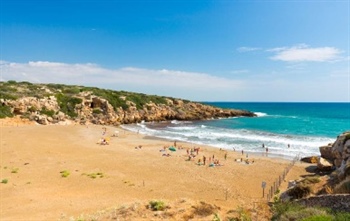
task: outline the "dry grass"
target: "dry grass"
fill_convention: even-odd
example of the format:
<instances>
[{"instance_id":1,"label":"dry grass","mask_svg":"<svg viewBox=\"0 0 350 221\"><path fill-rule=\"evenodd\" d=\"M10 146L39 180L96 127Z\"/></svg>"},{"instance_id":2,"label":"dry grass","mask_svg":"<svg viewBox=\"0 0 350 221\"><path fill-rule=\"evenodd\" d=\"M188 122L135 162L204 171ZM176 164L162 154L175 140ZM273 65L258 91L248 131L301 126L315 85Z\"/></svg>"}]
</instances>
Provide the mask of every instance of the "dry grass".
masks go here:
<instances>
[{"instance_id":1,"label":"dry grass","mask_svg":"<svg viewBox=\"0 0 350 221\"><path fill-rule=\"evenodd\" d=\"M334 190L333 191L334 193L343 194L347 193L348 195L350 192L350 177L348 177L348 178L344 180L335 186Z\"/></svg>"}]
</instances>

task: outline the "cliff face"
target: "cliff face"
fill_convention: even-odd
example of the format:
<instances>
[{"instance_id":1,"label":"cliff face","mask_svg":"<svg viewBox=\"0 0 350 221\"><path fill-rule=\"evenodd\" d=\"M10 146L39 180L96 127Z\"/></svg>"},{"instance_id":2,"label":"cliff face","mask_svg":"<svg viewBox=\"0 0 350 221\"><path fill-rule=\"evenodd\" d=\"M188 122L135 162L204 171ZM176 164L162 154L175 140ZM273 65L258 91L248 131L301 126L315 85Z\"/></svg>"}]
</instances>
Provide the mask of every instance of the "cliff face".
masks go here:
<instances>
[{"instance_id":1,"label":"cliff face","mask_svg":"<svg viewBox=\"0 0 350 221\"><path fill-rule=\"evenodd\" d=\"M331 166L335 166L336 170L337 170L338 178L340 181L346 179L346 177L350 177L350 130L339 135L334 143L329 145L320 147L321 156L320 159L324 159L328 161L331 165Z\"/></svg>"},{"instance_id":2,"label":"cliff face","mask_svg":"<svg viewBox=\"0 0 350 221\"><path fill-rule=\"evenodd\" d=\"M238 116L244 116L251 117L256 115L252 112L240 110L233 110L223 109L195 102L191 102L178 99L161 97L162 102L155 103L145 95L140 95L142 100L133 93L126 93L126 95L120 96L113 92L115 97L111 96L110 91L107 95L109 100L97 95L102 93L94 88L94 91L85 90L81 87L78 88L80 92L68 96L61 91L63 90L56 91L45 86L40 86L40 91L44 90L47 96L22 96L16 99L0 99L1 107L9 109L12 115L19 115L42 124L52 124L67 120L73 120L79 123L84 124L89 122L94 124L109 125L115 125L133 123L144 121L187 120L201 120L217 118L224 118ZM22 88L19 90L17 84L15 90L26 91ZM116 101L122 104L116 106ZM132 100L141 101L136 103ZM156 97L156 101L160 99Z\"/></svg>"}]
</instances>

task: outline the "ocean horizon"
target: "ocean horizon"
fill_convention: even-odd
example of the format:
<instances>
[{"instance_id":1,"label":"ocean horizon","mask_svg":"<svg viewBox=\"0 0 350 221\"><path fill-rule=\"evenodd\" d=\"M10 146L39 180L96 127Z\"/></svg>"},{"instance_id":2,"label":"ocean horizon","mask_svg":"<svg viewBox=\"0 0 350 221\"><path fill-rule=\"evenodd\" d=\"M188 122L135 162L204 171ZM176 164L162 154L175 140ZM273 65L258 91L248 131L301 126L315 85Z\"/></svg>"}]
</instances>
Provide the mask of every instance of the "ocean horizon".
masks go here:
<instances>
[{"instance_id":1,"label":"ocean horizon","mask_svg":"<svg viewBox=\"0 0 350 221\"><path fill-rule=\"evenodd\" d=\"M247 153L260 154L265 155L267 147L269 156L287 159L291 159L297 156L302 157L316 155L320 155L319 151L319 147L334 142L339 134L350 130L350 103L344 102L231 102L202 102L202 103L226 109L239 109L248 110L253 112L258 116L253 118L245 117L238 117L197 121L178 121L174 120L170 122L144 122L136 124L126 125L122 125L125 129L147 135L163 138L174 141L182 141L191 143L195 146L206 145L229 150L241 151L243 150Z\"/></svg>"}]
</instances>

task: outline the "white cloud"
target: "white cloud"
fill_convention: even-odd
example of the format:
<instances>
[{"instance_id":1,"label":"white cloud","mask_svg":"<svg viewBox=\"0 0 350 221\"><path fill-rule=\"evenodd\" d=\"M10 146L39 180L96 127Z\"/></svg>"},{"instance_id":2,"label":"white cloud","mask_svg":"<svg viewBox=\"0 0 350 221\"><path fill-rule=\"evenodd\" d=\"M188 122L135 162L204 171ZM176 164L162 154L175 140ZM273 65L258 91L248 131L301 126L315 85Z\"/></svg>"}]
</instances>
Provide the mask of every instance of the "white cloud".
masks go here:
<instances>
[{"instance_id":1,"label":"white cloud","mask_svg":"<svg viewBox=\"0 0 350 221\"><path fill-rule=\"evenodd\" d=\"M251 72L250 71L246 69L242 69L238 70L234 70L230 72L233 74L243 74Z\"/></svg>"},{"instance_id":2,"label":"white cloud","mask_svg":"<svg viewBox=\"0 0 350 221\"><path fill-rule=\"evenodd\" d=\"M71 64L55 62L41 61L33 61L26 63L17 63L0 61L1 72L1 78L5 80L28 81L38 83L60 83L67 84L86 85L113 89L118 90L123 90L184 98L194 100L227 100L229 93L236 92L242 88L243 82L226 78L214 76L206 73L189 72L163 69L157 70L128 67L117 69L107 69L95 64Z\"/></svg>"},{"instance_id":3,"label":"white cloud","mask_svg":"<svg viewBox=\"0 0 350 221\"><path fill-rule=\"evenodd\" d=\"M261 50L261 48L253 47L240 47L236 49L238 50L236 51L241 52L249 52L254 51Z\"/></svg>"},{"instance_id":4,"label":"white cloud","mask_svg":"<svg viewBox=\"0 0 350 221\"><path fill-rule=\"evenodd\" d=\"M278 60L290 62L318 62L333 61L337 59L339 59L341 52L339 49L332 47L326 47L310 48L308 45L302 44L300 45L299 45L287 48L287 47L269 49L268 51L273 52L277 53L276 54L276 55L270 58L273 60Z\"/></svg>"}]
</instances>

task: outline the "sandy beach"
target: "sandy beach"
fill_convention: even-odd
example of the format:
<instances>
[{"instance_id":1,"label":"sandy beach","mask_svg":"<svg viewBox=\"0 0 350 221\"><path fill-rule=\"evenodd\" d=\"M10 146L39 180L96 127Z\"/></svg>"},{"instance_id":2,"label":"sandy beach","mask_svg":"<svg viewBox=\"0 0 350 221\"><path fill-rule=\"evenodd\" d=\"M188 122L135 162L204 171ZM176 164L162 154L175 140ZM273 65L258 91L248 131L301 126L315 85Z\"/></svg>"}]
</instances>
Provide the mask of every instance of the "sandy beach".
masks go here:
<instances>
[{"instance_id":1,"label":"sandy beach","mask_svg":"<svg viewBox=\"0 0 350 221\"><path fill-rule=\"evenodd\" d=\"M225 151L207 146L198 146L177 141L177 151L160 151L167 147L172 146L175 142L155 138L108 126L104 135L104 125L55 125L45 126L26 124L22 122L10 122L1 120L1 144L0 181L6 179L8 183L0 183L0 220L68 220L100 214L112 208L116 209L130 205L140 205L139 214L131 214L115 219L118 220L186 220L186 215L193 220L211 220L213 216L204 217L188 215L190 209L203 202L215 206L220 217L226 217L229 212L240 207L252 209L267 202L262 196L262 181L266 182L268 189L291 161L261 156L248 155L248 159L255 162L250 164L235 161L241 158L246 159L246 154L242 155L241 150L231 150ZM145 207L149 201L154 199L163 201L170 206L171 214L166 218L159 216ZM286 188L288 180L297 179L308 172L304 169L309 165L297 162L293 167L280 188ZM187 148L200 147L198 155L192 160L188 161ZM214 156L223 166L208 167L208 160ZM265 220L269 212L262 209L258 220ZM107 138L109 145L96 144L102 137ZM207 160L206 165L197 165L198 159L203 159L204 155ZM112 136L115 131L119 131L117 137ZM62 177L65 170L68 176ZM162 155L169 153L169 157Z\"/></svg>"}]
</instances>

